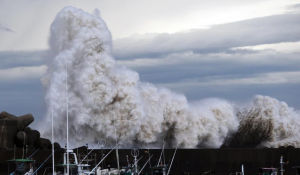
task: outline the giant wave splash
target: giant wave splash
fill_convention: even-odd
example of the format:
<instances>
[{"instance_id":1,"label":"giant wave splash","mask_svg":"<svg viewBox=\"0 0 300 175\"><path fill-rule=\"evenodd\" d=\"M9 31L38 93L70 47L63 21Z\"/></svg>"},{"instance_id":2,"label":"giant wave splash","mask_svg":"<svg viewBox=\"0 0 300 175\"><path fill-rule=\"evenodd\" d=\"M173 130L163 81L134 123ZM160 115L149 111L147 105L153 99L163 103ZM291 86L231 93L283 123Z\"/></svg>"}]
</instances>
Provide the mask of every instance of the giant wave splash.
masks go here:
<instances>
[{"instance_id":1,"label":"giant wave splash","mask_svg":"<svg viewBox=\"0 0 300 175\"><path fill-rule=\"evenodd\" d=\"M111 35L104 21L96 14L90 14L74 7L66 7L58 13L51 27L51 32L49 41L51 57L49 61L47 72L42 80L46 93L45 99L47 104L46 126L42 126L43 135L50 137L51 133L50 123L52 114L55 122L54 127L55 139L61 143L66 143L66 111L68 106L70 143L74 146L82 145L86 143L101 143L107 146L118 143L124 147L138 146L145 147L160 147L165 140L170 147L178 146L183 148L206 147L218 148L226 142L235 143L242 143L238 136L243 132L249 135L258 132L265 132L267 136L260 140L255 144L274 147L290 144L300 146L299 129L300 123L298 122L299 114L282 102L269 97L259 96L255 97L253 104L246 108L240 108L225 100L219 99L207 99L194 103L189 103L184 95L178 94L167 89L157 88L152 84L139 81L138 73L116 63L112 55L112 42ZM249 111L259 111L256 116L249 117ZM271 125L266 132L265 121L270 121ZM263 127L255 123L262 123Z\"/></svg>"}]
</instances>

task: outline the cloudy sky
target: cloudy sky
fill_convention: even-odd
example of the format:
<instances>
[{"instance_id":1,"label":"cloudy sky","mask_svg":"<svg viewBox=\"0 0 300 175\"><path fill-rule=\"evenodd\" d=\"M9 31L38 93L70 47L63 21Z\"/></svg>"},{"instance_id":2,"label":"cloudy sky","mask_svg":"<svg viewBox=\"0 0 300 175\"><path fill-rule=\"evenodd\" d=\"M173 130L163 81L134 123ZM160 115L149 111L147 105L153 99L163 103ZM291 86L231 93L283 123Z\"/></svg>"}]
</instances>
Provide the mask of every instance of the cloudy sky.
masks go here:
<instances>
[{"instance_id":1,"label":"cloudy sky","mask_svg":"<svg viewBox=\"0 0 300 175\"><path fill-rule=\"evenodd\" d=\"M49 28L58 11L68 5L78 7L91 13L97 7L106 22L113 36L114 55L120 65L125 65L139 72L142 81L150 82L162 87L167 87L179 93L185 94L189 100L193 101L205 98L214 97L224 98L235 103L246 103L256 94L268 95L287 102L292 107L300 110L300 0L209 0L150 0L129 0L125 1L117 0L71 0L0 0L0 111L5 111L19 115L26 113L33 113L37 118L41 119L45 113L44 93L40 78L47 68L45 58L48 47Z\"/></svg>"}]
</instances>

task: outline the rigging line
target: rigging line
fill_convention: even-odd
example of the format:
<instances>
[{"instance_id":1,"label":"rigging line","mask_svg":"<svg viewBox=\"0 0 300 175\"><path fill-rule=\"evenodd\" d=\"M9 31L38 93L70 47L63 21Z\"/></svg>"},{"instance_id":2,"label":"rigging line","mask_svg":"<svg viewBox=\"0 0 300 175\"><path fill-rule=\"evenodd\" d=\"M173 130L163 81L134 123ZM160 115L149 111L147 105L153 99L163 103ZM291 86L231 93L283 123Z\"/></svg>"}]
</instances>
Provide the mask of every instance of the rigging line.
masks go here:
<instances>
[{"instance_id":1,"label":"rigging line","mask_svg":"<svg viewBox=\"0 0 300 175\"><path fill-rule=\"evenodd\" d=\"M35 155L39 150L39 148L35 150L31 155L27 157L29 159Z\"/></svg>"},{"instance_id":2,"label":"rigging line","mask_svg":"<svg viewBox=\"0 0 300 175\"><path fill-rule=\"evenodd\" d=\"M95 151L94 147L93 149L91 149L85 157L81 160L79 164L81 164L88 156L94 149ZM97 147L99 144L98 142Z\"/></svg>"},{"instance_id":3,"label":"rigging line","mask_svg":"<svg viewBox=\"0 0 300 175\"><path fill-rule=\"evenodd\" d=\"M165 145L165 140L163 143L163 147L161 152L159 160L157 164L158 167L159 165L160 164L163 153L163 152Z\"/></svg>"},{"instance_id":4,"label":"rigging line","mask_svg":"<svg viewBox=\"0 0 300 175\"><path fill-rule=\"evenodd\" d=\"M32 175L36 174L39 169L47 162L52 155L51 153L47 158L36 170Z\"/></svg>"},{"instance_id":5,"label":"rigging line","mask_svg":"<svg viewBox=\"0 0 300 175\"><path fill-rule=\"evenodd\" d=\"M170 170L172 166L173 161L175 157L178 147L178 144L177 146L174 153L171 161L170 166L168 170L167 175L169 175Z\"/></svg>"},{"instance_id":6,"label":"rigging line","mask_svg":"<svg viewBox=\"0 0 300 175\"><path fill-rule=\"evenodd\" d=\"M90 171L88 175L89 175L93 172L95 171L95 170L107 156L116 148L116 146L108 152L99 162L92 170L93 171Z\"/></svg>"},{"instance_id":7,"label":"rigging line","mask_svg":"<svg viewBox=\"0 0 300 175\"><path fill-rule=\"evenodd\" d=\"M139 175L140 175L140 174L143 170L152 157L152 154L143 166L138 174Z\"/></svg>"}]
</instances>

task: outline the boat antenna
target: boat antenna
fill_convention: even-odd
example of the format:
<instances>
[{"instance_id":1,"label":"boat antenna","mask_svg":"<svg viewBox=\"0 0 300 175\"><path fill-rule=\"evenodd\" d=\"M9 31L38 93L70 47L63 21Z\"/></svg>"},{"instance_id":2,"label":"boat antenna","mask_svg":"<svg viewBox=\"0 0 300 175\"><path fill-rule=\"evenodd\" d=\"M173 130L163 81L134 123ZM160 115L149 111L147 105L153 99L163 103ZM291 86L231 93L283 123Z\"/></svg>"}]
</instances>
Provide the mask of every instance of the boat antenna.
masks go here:
<instances>
[{"instance_id":1,"label":"boat antenna","mask_svg":"<svg viewBox=\"0 0 300 175\"><path fill-rule=\"evenodd\" d=\"M66 83L65 81L66 85L66 109L67 125L67 174L69 175L69 150L68 152L69 148L69 129L68 131L69 127L69 123L68 108L68 72L67 59L66 61Z\"/></svg>"},{"instance_id":2,"label":"boat antenna","mask_svg":"<svg viewBox=\"0 0 300 175\"><path fill-rule=\"evenodd\" d=\"M137 160L137 158L139 154L139 153L138 149L134 148L132 151L132 155L134 158L134 165L133 163L134 169L134 175L137 175L138 173L138 161L141 159Z\"/></svg>"},{"instance_id":3,"label":"boat antenna","mask_svg":"<svg viewBox=\"0 0 300 175\"><path fill-rule=\"evenodd\" d=\"M51 107L51 118L52 132L52 170L54 175L55 171L54 173L55 170L54 165L55 161L54 152L54 131L53 126L54 128L53 124L54 120L53 119L53 110Z\"/></svg>"},{"instance_id":4,"label":"boat antenna","mask_svg":"<svg viewBox=\"0 0 300 175\"><path fill-rule=\"evenodd\" d=\"M170 170L172 166L173 161L175 157L178 147L178 145L175 150L171 161L170 166L168 170L167 175L169 175Z\"/></svg>"}]
</instances>

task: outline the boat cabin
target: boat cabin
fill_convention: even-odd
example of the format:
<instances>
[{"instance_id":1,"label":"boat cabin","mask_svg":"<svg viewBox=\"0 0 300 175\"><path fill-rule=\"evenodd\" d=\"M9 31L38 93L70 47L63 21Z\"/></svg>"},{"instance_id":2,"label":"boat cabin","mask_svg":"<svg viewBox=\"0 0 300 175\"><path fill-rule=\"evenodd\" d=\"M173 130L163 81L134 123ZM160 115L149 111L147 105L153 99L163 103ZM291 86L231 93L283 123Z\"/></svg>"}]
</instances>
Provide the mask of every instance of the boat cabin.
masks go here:
<instances>
[{"instance_id":1,"label":"boat cabin","mask_svg":"<svg viewBox=\"0 0 300 175\"><path fill-rule=\"evenodd\" d=\"M67 171L68 165L69 167L69 175L78 175L78 162L76 154L72 151L74 150L68 150L64 153L63 158L63 164L59 164L57 165L58 169L57 174L60 175L60 174L63 175L68 175ZM69 154L69 163L67 157Z\"/></svg>"},{"instance_id":2,"label":"boat cabin","mask_svg":"<svg viewBox=\"0 0 300 175\"><path fill-rule=\"evenodd\" d=\"M94 172L90 172L90 165L88 164L79 164L76 153L73 152L73 150L68 150L64 153L63 160L63 164L58 164L57 167L57 175L68 175L68 173L67 169L69 165L69 175L87 175L85 174L93 175L96 173ZM69 162L67 158L67 157L69 156Z\"/></svg>"}]
</instances>

